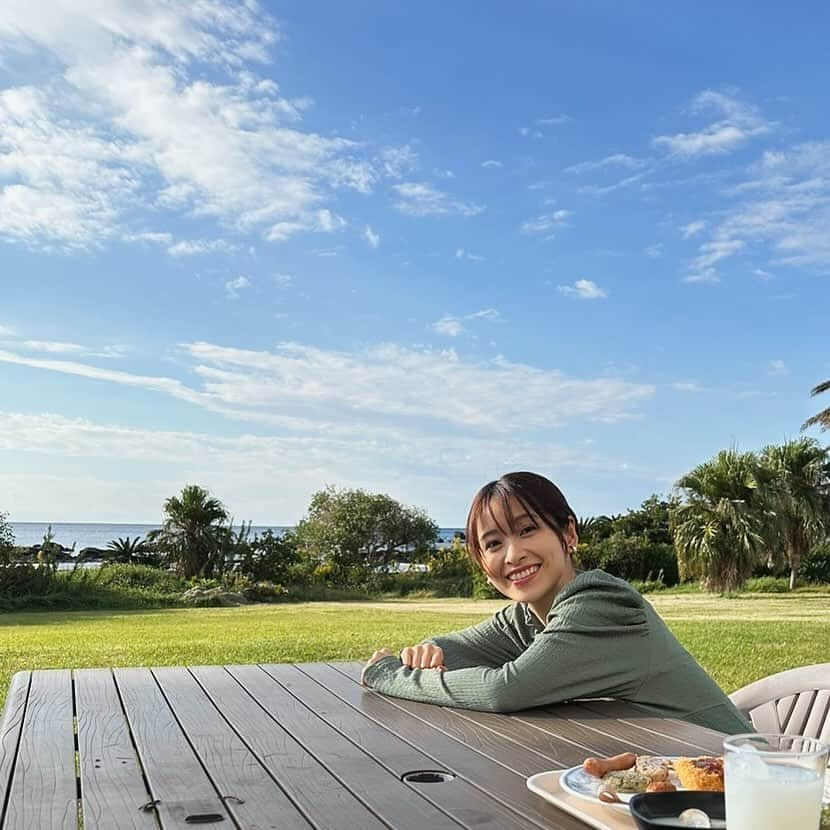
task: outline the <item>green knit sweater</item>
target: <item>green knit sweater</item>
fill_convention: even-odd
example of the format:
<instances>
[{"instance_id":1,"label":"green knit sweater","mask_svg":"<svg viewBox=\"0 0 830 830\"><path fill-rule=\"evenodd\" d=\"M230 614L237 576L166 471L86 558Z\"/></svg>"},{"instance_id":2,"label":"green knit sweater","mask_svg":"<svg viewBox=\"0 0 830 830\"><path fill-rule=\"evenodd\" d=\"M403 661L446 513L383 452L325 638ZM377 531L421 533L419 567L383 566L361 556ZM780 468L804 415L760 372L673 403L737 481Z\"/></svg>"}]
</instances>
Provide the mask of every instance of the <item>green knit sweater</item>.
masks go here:
<instances>
[{"instance_id":1,"label":"green knit sweater","mask_svg":"<svg viewBox=\"0 0 830 830\"><path fill-rule=\"evenodd\" d=\"M730 734L753 731L750 723L742 716L719 687L680 644L647 601L625 581L597 569L577 574L556 596L544 627L523 602L508 606L481 624L429 640L443 649L446 672L404 668L397 657L385 657L366 669L363 681L373 689L392 696L453 707L496 712L509 712L578 698L611 697L639 705L658 716L678 718Z\"/></svg>"}]
</instances>

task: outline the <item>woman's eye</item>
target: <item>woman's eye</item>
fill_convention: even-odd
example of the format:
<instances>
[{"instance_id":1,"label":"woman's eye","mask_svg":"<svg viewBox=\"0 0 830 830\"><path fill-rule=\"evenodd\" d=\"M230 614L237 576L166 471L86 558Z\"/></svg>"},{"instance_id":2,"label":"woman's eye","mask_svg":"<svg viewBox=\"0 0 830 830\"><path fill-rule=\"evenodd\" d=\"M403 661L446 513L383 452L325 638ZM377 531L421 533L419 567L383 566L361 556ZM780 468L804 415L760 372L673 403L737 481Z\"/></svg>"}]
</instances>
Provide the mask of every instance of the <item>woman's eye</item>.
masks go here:
<instances>
[{"instance_id":1,"label":"woman's eye","mask_svg":"<svg viewBox=\"0 0 830 830\"><path fill-rule=\"evenodd\" d=\"M485 545L485 550L490 550L494 549L499 545L499 541L497 540L489 540Z\"/></svg>"},{"instance_id":2,"label":"woman's eye","mask_svg":"<svg viewBox=\"0 0 830 830\"><path fill-rule=\"evenodd\" d=\"M536 529L536 525L529 525L525 527L524 527L521 532L524 536L532 532Z\"/></svg>"}]
</instances>

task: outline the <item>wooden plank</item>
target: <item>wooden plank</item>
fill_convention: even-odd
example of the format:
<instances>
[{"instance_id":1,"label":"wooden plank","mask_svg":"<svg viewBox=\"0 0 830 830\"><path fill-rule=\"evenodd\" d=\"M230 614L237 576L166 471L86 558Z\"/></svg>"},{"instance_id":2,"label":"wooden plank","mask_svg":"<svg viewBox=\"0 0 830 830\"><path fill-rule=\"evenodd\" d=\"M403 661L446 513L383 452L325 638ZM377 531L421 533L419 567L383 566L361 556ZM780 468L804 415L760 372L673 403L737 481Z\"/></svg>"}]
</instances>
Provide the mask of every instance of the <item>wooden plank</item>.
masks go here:
<instances>
[{"instance_id":1,"label":"wooden plank","mask_svg":"<svg viewBox=\"0 0 830 830\"><path fill-rule=\"evenodd\" d=\"M27 671L16 672L12 678L6 698L6 704L3 708L3 718L0 722L0 827L2 827L12 781L12 776L17 759L17 751L23 729L23 720L25 713L32 673Z\"/></svg>"},{"instance_id":2,"label":"wooden plank","mask_svg":"<svg viewBox=\"0 0 830 830\"><path fill-rule=\"evenodd\" d=\"M437 761L440 769L450 769L483 791L486 795L519 814L537 826L548 830L552 827L564 830L584 830L584 825L529 791L526 786L526 776L510 765L518 761L515 753L497 760L466 745L463 741L446 734L430 720L430 715L441 708L424 704L415 704L423 708L423 718L398 705L407 702L384 696L358 684L361 664L333 664L332 668L343 678L326 678L326 686L348 701L356 692L360 696L355 705L359 710Z\"/></svg>"},{"instance_id":3,"label":"wooden plank","mask_svg":"<svg viewBox=\"0 0 830 830\"><path fill-rule=\"evenodd\" d=\"M70 670L38 671L32 673L22 732L3 827L9 830L31 830L35 828L48 828L52 830L75 830L78 826L78 801L73 724L72 682Z\"/></svg>"},{"instance_id":4,"label":"wooden plank","mask_svg":"<svg viewBox=\"0 0 830 830\"><path fill-rule=\"evenodd\" d=\"M425 827L447 830L459 830L458 823L425 799L360 748L342 735L279 684L267 673L268 669L278 667L233 666L228 670L259 703L274 718L301 744L353 792L387 825L402 830L421 830Z\"/></svg>"},{"instance_id":5,"label":"wooden plank","mask_svg":"<svg viewBox=\"0 0 830 830\"><path fill-rule=\"evenodd\" d=\"M2 823L11 786L12 775L17 758L18 748L21 736L31 676L29 671L17 672L12 678L0 725L0 827Z\"/></svg>"},{"instance_id":6,"label":"wooden plank","mask_svg":"<svg viewBox=\"0 0 830 830\"><path fill-rule=\"evenodd\" d=\"M313 825L320 830L342 830L346 828L360 828L364 830L382 830L385 825L351 792L285 730L278 721L271 717L225 669L215 666L191 667L190 671L225 718L272 775L290 799L307 816L313 817Z\"/></svg>"},{"instance_id":7,"label":"wooden plank","mask_svg":"<svg viewBox=\"0 0 830 830\"><path fill-rule=\"evenodd\" d=\"M547 714L540 718L534 717L536 709L507 715L465 710L454 710L456 715L472 721L544 757L552 758L556 761L549 768L561 766L569 767L581 763L587 756L616 754L630 750L620 742L615 742L600 733L584 730L580 732L573 729L567 721ZM616 743L615 751L608 751Z\"/></svg>"},{"instance_id":8,"label":"wooden plank","mask_svg":"<svg viewBox=\"0 0 830 830\"><path fill-rule=\"evenodd\" d=\"M381 763L398 779L408 772L436 769L435 760L419 751L379 724L362 714L326 687L325 674L334 671L324 664L303 664L295 667L281 665L266 667L270 674L334 728ZM528 822L523 822L519 817L488 797L463 778L455 778L451 782L437 783L406 782L414 789L436 806L445 811L464 827L485 830L499 830L505 827L534 827ZM356 689L357 698L362 694Z\"/></svg>"},{"instance_id":9,"label":"wooden plank","mask_svg":"<svg viewBox=\"0 0 830 830\"><path fill-rule=\"evenodd\" d=\"M282 830L308 830L311 826L275 782L251 751L222 716L191 673L184 667L154 669L153 673L176 717L229 810L245 830L267 830L278 827Z\"/></svg>"},{"instance_id":10,"label":"wooden plank","mask_svg":"<svg viewBox=\"0 0 830 830\"><path fill-rule=\"evenodd\" d=\"M149 669L113 669L130 728L153 800L157 800L156 810L162 828L191 828L186 817L197 815L220 815L226 822L231 817L194 753Z\"/></svg>"},{"instance_id":11,"label":"wooden plank","mask_svg":"<svg viewBox=\"0 0 830 830\"><path fill-rule=\"evenodd\" d=\"M127 722L111 671L107 669L74 670L75 697L84 830L107 830L115 826L127 830L159 827L155 816L138 808L150 800L140 763L131 739Z\"/></svg>"},{"instance_id":12,"label":"wooden plank","mask_svg":"<svg viewBox=\"0 0 830 830\"><path fill-rule=\"evenodd\" d=\"M611 700L609 701L581 701L576 704L583 712L581 716L584 723L600 721L613 724L613 734L625 740L625 736L630 736L630 740L647 742L651 745L657 747L657 752L664 754L722 754L723 734L708 728L677 719L662 718L650 715L638 707L627 704L621 701Z\"/></svg>"}]
</instances>

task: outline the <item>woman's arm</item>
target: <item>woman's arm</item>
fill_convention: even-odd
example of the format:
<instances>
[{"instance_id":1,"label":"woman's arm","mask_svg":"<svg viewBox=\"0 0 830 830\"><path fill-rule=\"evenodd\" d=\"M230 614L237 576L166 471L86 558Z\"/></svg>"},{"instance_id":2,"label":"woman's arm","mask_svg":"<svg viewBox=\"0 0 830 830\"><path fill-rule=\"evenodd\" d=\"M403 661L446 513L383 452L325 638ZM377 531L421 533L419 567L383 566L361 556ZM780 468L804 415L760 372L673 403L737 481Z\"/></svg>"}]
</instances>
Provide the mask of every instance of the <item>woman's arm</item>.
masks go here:
<instances>
[{"instance_id":1,"label":"woman's arm","mask_svg":"<svg viewBox=\"0 0 830 830\"><path fill-rule=\"evenodd\" d=\"M394 696L449 706L487 711L508 712L588 696L630 696L641 686L648 671L648 625L642 605L631 601L629 597L615 597L613 590L588 588L573 595L559 607L548 625L524 652L497 667L481 665L443 672L404 669L397 658L383 658L366 669L364 683L380 692Z\"/></svg>"},{"instance_id":2,"label":"woman's arm","mask_svg":"<svg viewBox=\"0 0 830 830\"><path fill-rule=\"evenodd\" d=\"M441 647L444 655L444 665L447 670L453 670L474 667L498 667L516 658L524 651L533 637L522 619L522 608L517 604L502 609L492 617L480 623L462 630L433 637L425 641Z\"/></svg>"}]
</instances>

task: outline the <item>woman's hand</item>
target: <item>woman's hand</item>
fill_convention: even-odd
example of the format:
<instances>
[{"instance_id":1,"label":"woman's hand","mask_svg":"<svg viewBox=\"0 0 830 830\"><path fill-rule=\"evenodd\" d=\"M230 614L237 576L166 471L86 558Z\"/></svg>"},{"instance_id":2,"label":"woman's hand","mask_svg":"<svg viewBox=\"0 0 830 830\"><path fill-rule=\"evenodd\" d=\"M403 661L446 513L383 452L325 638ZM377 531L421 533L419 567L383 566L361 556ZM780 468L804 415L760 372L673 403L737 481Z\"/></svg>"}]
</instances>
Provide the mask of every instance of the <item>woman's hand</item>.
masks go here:
<instances>
[{"instance_id":1,"label":"woman's hand","mask_svg":"<svg viewBox=\"0 0 830 830\"><path fill-rule=\"evenodd\" d=\"M443 652L441 648L431 643L423 643L412 647L405 648L401 651L400 658L402 663L405 667L425 669L432 668L442 671L445 669Z\"/></svg>"},{"instance_id":2,"label":"woman's hand","mask_svg":"<svg viewBox=\"0 0 830 830\"><path fill-rule=\"evenodd\" d=\"M376 662L385 657L395 656L387 649L381 649L375 651L362 670L360 681L362 685L366 685L364 682L364 676L368 668Z\"/></svg>"}]
</instances>

